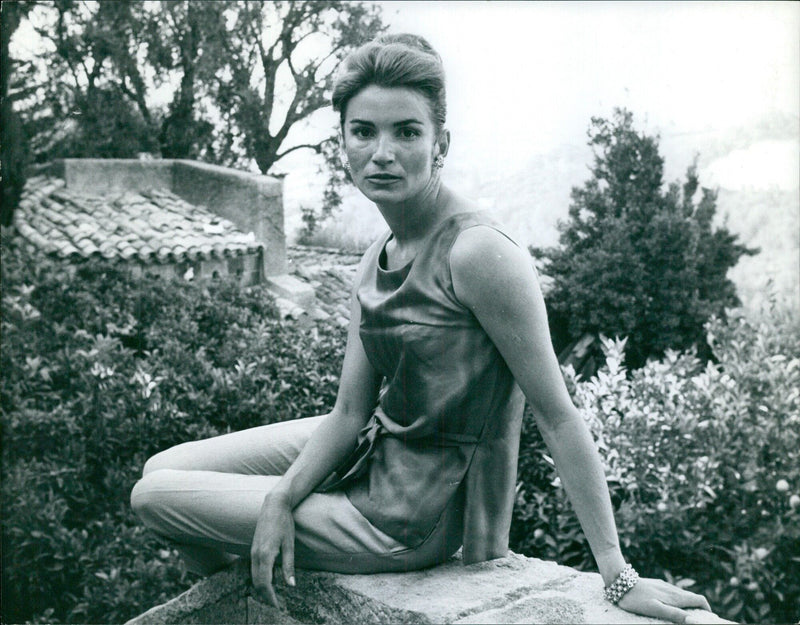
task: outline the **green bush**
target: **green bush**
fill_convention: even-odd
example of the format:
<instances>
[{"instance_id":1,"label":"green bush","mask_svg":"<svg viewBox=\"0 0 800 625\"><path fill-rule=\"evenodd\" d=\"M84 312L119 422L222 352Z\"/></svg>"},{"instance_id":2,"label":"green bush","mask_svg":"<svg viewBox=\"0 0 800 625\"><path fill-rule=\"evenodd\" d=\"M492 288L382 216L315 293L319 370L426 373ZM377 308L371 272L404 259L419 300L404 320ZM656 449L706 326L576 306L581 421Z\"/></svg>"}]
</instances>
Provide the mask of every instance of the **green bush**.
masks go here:
<instances>
[{"instance_id":1,"label":"green bush","mask_svg":"<svg viewBox=\"0 0 800 625\"><path fill-rule=\"evenodd\" d=\"M98 259L75 266L53 261L13 241L2 241L2 338L0 394L3 444L2 519L2 622L120 622L179 593L193 580L179 567L177 555L139 525L129 509L128 496L147 456L177 443L267 423L324 413L334 402L345 337L342 329L332 324L306 328L277 320L272 300L262 288L243 289L219 283L193 284L134 277L122 267Z\"/></svg>"},{"instance_id":2,"label":"green bush","mask_svg":"<svg viewBox=\"0 0 800 625\"><path fill-rule=\"evenodd\" d=\"M757 322L735 313L725 322L713 318L707 325L707 339L717 362L703 365L693 352L670 352L629 375L624 366L624 341L605 340L606 363L595 378L583 382L570 379L576 404L581 409L601 449L624 552L642 573L667 578L706 595L714 608L730 619L751 622L796 622L800 615L800 327L797 317L772 305ZM515 548L589 569L593 565L584 538L545 455L546 451L529 416L525 424L514 532Z\"/></svg>"},{"instance_id":3,"label":"green bush","mask_svg":"<svg viewBox=\"0 0 800 625\"><path fill-rule=\"evenodd\" d=\"M559 246L547 249L533 248L532 252L543 261L542 273L552 281L546 298L554 343L559 352L585 334L629 337L625 363L632 369L644 365L649 357L661 357L667 349L686 349L696 344L707 357L703 327L710 317L739 304L734 285L726 275L742 256L758 252L743 245L726 227L715 227L716 191L701 187L695 164L688 168L683 184L675 182L665 186L663 176L664 162L658 151L658 138L636 131L633 125L633 114L617 108L612 119L592 118L588 141L595 154L591 178L581 187L573 188L568 220L559 224Z\"/></svg>"},{"instance_id":4,"label":"green bush","mask_svg":"<svg viewBox=\"0 0 800 625\"><path fill-rule=\"evenodd\" d=\"M345 336L334 324L305 329L275 320L271 298L260 288L242 290L221 284L190 284L133 277L105 260L76 265L54 262L12 243L2 245L2 326L0 404L2 411L2 622L120 622L180 592L194 579L182 572L176 554L140 526L131 514L127 498L146 458L169 445L246 427L324 412L334 401ZM772 307L756 322L735 314L705 327L716 363L703 366L692 353L673 353L630 374L623 368L623 343L606 341L606 366L590 381L568 377L568 384L602 449L624 552L644 574L666 577L707 595L715 608L734 620L793 622L800 618L800 456L800 334L797 319ZM594 565L531 416L527 413L523 426L517 503L512 530L512 549L588 569Z\"/></svg>"}]
</instances>

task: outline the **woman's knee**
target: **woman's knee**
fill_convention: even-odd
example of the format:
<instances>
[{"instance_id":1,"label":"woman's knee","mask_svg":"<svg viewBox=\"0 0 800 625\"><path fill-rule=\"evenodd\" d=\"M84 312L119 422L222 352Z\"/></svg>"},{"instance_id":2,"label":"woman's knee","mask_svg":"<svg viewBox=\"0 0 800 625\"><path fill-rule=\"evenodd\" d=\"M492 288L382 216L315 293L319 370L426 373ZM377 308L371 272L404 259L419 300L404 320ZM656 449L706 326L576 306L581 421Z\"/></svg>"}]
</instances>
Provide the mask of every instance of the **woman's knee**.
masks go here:
<instances>
[{"instance_id":1,"label":"woman's knee","mask_svg":"<svg viewBox=\"0 0 800 625\"><path fill-rule=\"evenodd\" d=\"M153 477L153 472L149 469L146 463L143 476L134 486L131 492L130 499L131 507L136 514L141 517L143 512L146 512L152 503L154 491L152 487Z\"/></svg>"},{"instance_id":2,"label":"woman's knee","mask_svg":"<svg viewBox=\"0 0 800 625\"><path fill-rule=\"evenodd\" d=\"M146 477L151 473L159 469L163 463L161 457L164 452L160 452L147 459L143 467L142 472L142 477Z\"/></svg>"},{"instance_id":3,"label":"woman's knee","mask_svg":"<svg viewBox=\"0 0 800 625\"><path fill-rule=\"evenodd\" d=\"M188 469L186 458L186 454L182 452L185 450L187 443L183 443L172 447L157 453L148 459L145 463L142 473L143 477L155 471L168 469L177 470Z\"/></svg>"},{"instance_id":4,"label":"woman's knee","mask_svg":"<svg viewBox=\"0 0 800 625\"><path fill-rule=\"evenodd\" d=\"M131 508L143 523L152 529L158 530L159 520L164 517L164 513L169 504L168 497L170 491L163 488L164 483L172 471L163 469L148 471L133 487L130 497Z\"/></svg>"}]
</instances>

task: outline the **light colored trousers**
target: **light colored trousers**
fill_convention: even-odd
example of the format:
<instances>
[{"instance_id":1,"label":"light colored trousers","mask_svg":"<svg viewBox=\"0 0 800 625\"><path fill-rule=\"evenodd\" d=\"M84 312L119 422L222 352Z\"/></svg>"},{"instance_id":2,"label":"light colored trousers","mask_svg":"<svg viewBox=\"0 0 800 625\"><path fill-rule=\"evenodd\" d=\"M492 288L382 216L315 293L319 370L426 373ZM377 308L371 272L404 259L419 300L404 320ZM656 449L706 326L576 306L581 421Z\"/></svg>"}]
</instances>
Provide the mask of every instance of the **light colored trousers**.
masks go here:
<instances>
[{"instance_id":1,"label":"light colored trousers","mask_svg":"<svg viewBox=\"0 0 800 625\"><path fill-rule=\"evenodd\" d=\"M208 574L228 564L237 556L249 556L253 535L265 495L279 482L323 417L315 417L267 425L204 440L177 445L150 458L145 465L142 478L130 494L132 507L145 525L177 546L190 569L201 574ZM419 569L443 562L457 550L461 542L460 505L451 505L427 539L416 548L408 548L372 525L351 503L343 492L311 493L295 509L295 563L301 568L348 573L368 573Z\"/></svg>"}]
</instances>

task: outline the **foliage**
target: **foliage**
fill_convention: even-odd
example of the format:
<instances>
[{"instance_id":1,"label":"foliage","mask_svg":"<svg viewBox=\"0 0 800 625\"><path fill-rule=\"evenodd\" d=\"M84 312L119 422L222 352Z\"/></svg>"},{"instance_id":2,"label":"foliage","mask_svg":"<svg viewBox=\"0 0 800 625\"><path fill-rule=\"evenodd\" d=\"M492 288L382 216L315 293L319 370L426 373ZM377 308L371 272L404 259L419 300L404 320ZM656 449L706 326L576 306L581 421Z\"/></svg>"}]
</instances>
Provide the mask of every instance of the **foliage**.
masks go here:
<instances>
[{"instance_id":1,"label":"foliage","mask_svg":"<svg viewBox=\"0 0 800 625\"><path fill-rule=\"evenodd\" d=\"M141 153L154 153L167 158L198 158L212 163L247 168L253 163L265 174L284 156L303 147L320 153L335 140L333 131L317 140L305 141L290 137L290 131L328 104L334 67L348 51L384 30L378 6L369 3L340 1L295 1L207 2L203 0L144 2L112 0L89 2L61 1L36 4L29 21L49 47L37 63L30 62L12 78L20 89L27 85L18 106L23 128L36 163L63 157L135 157ZM335 185L341 175L334 172L331 181Z\"/></svg>"},{"instance_id":2,"label":"foliage","mask_svg":"<svg viewBox=\"0 0 800 625\"><path fill-rule=\"evenodd\" d=\"M629 376L623 364L625 341L604 341L606 364L591 381L576 381L568 374L577 406L581 409L599 445L616 514L623 550L642 573L673 580L707 596L713 607L726 617L741 622L795 622L800 616L800 362L800 324L796 316L773 305L756 322L736 313L726 321L714 318L706 325L708 341L716 361L703 366L694 352L668 351L662 361L653 361ZM520 486L514 525L514 548L584 568L591 568L591 557L574 516L570 511L551 465L541 460L547 453L529 415L525 427L520 468Z\"/></svg>"},{"instance_id":3,"label":"foliage","mask_svg":"<svg viewBox=\"0 0 800 625\"><path fill-rule=\"evenodd\" d=\"M37 64L30 62L27 73L14 77L18 81L24 80L34 83L26 98L20 101L20 116L36 162L71 156L134 157L140 152L156 152L157 145L151 134L157 123L147 101L146 71L138 61L136 51L146 50L147 14L140 2L110 2L90 3L62 0L54 3L38 3L28 18L47 46L47 51L40 56Z\"/></svg>"},{"instance_id":4,"label":"foliage","mask_svg":"<svg viewBox=\"0 0 800 625\"><path fill-rule=\"evenodd\" d=\"M2 337L0 399L2 410L2 495L2 622L121 622L183 590L192 581L178 566L177 554L141 528L131 513L127 498L147 456L176 443L276 421L323 413L333 404L344 341L343 329L331 324L308 329L276 320L271 298L259 286L246 290L220 283L200 284L163 281L153 277L134 278L123 268L100 259L76 266L55 262L24 248L16 239L2 245Z\"/></svg>"},{"instance_id":5,"label":"foliage","mask_svg":"<svg viewBox=\"0 0 800 625\"><path fill-rule=\"evenodd\" d=\"M734 284L725 276L742 255L757 252L745 247L725 228L714 228L712 224L716 210L716 192L700 186L695 164L688 169L683 186L675 182L663 190L663 160L658 151L658 138L635 131L631 112L616 109L613 119L593 118L589 133L589 144L596 152L591 178L582 187L573 189L568 221L560 224L560 247L530 250L544 260L543 273L553 280L547 300L556 344L559 350L587 333L628 337L626 362L632 369L643 365L650 356L662 356L666 349L685 349L695 344L704 351L703 325L710 317L738 304Z\"/></svg>"},{"instance_id":6,"label":"foliage","mask_svg":"<svg viewBox=\"0 0 800 625\"><path fill-rule=\"evenodd\" d=\"M320 152L323 144L330 142L332 137L313 143L296 145L280 151L292 126L329 103L335 66L349 50L372 38L383 30L378 8L360 3L324 1L320 2L248 2L236 4L228 17L230 24L224 40L224 56L218 69L226 78L217 82L215 96L232 136L240 137L245 154L256 162L260 170L266 174L273 163L295 149L308 148ZM291 98L281 101L277 88L281 68L287 68L291 78ZM321 54L315 50L320 46L325 50Z\"/></svg>"}]
</instances>

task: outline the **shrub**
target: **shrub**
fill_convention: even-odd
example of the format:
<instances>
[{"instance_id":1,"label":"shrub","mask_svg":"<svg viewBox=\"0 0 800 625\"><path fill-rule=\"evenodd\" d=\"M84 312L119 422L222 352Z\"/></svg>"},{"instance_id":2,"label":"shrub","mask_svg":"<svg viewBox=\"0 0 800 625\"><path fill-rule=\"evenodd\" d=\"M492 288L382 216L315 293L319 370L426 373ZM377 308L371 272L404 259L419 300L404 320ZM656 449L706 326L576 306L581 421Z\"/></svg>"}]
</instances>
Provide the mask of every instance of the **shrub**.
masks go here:
<instances>
[{"instance_id":1,"label":"shrub","mask_svg":"<svg viewBox=\"0 0 800 625\"><path fill-rule=\"evenodd\" d=\"M531 252L544 260L542 272L553 281L547 299L554 342L559 351L586 334L628 336L627 365L632 368L642 366L649 357L661 357L667 349L686 349L697 344L705 352L703 326L713 314L722 315L725 308L738 305L734 284L725 276L744 254L755 254L724 227L712 227L717 205L715 191L701 187L695 165L689 167L684 184L672 183L664 190L663 160L658 151L658 138L635 131L631 112L617 109L612 120L593 118L589 133L589 144L596 153L591 178L580 188L573 188L568 221L560 224L559 247Z\"/></svg>"},{"instance_id":2,"label":"shrub","mask_svg":"<svg viewBox=\"0 0 800 625\"><path fill-rule=\"evenodd\" d=\"M147 456L177 443L267 423L323 413L333 404L345 337L342 329L334 324L305 328L276 319L274 304L263 288L240 289L226 284L192 284L133 277L123 267L98 259L75 266L52 261L14 241L2 241L2 338L0 394L3 439L2 524L2 622L121 622L183 590L193 579L181 571L176 554L140 526L129 509L128 496Z\"/></svg>"},{"instance_id":3,"label":"shrub","mask_svg":"<svg viewBox=\"0 0 800 625\"><path fill-rule=\"evenodd\" d=\"M2 488L2 622L120 622L178 593L193 580L180 569L176 554L137 524L128 507L128 494L147 456L170 445L245 427L324 412L334 401L345 332L333 324L307 329L275 320L271 298L260 288L242 290L222 284L190 284L131 277L124 269L102 260L74 266L48 260L15 243L2 242L2 336L0 392L3 473ZM793 622L800 618L800 507L796 506L800 490L800 334L796 317L772 307L756 322L740 315L710 322L705 329L717 363L703 366L693 353L671 353L627 376L622 342L606 341L606 366L589 382L567 376L568 385L602 449L624 552L644 574L666 577L707 595L715 608L734 620ZM515 550L589 569L593 562L529 413L523 423L517 505L511 531Z\"/></svg>"},{"instance_id":4,"label":"shrub","mask_svg":"<svg viewBox=\"0 0 800 625\"><path fill-rule=\"evenodd\" d=\"M671 579L708 597L713 607L730 619L759 622L796 622L800 613L800 509L790 499L800 493L800 330L797 317L772 305L757 322L735 313L725 322L715 318L707 324L707 338L717 362L703 365L693 352L668 352L661 361L652 361L629 376L624 366L624 341L605 340L606 364L591 381L573 383L575 401L587 420L603 456L623 550L642 573ZM558 485L553 469L541 460L547 453L529 416L525 426L514 532L515 548L588 568L592 560L582 535Z\"/></svg>"}]
</instances>

